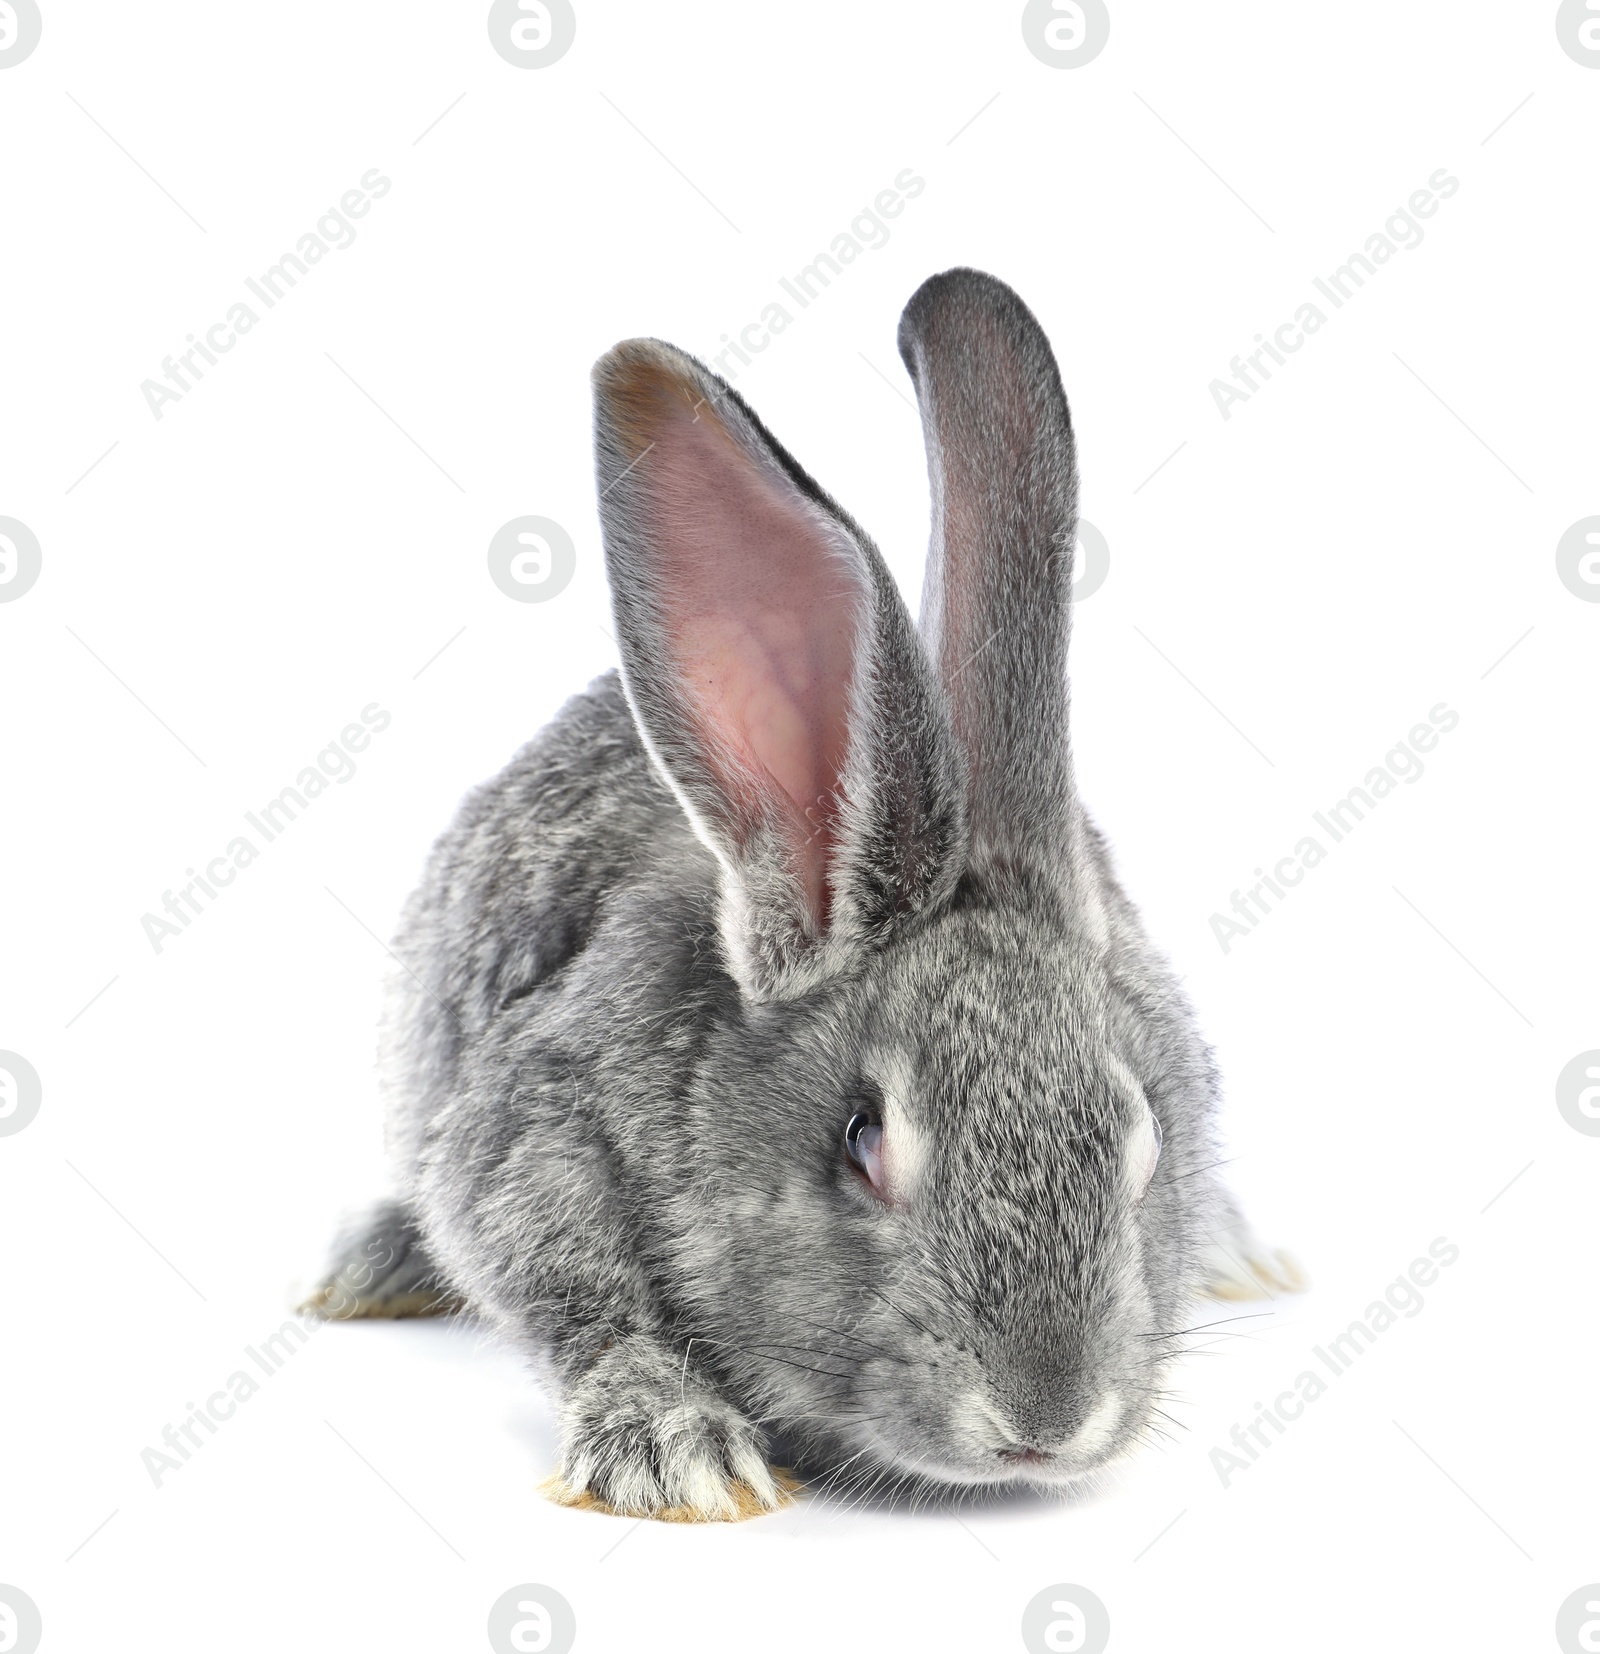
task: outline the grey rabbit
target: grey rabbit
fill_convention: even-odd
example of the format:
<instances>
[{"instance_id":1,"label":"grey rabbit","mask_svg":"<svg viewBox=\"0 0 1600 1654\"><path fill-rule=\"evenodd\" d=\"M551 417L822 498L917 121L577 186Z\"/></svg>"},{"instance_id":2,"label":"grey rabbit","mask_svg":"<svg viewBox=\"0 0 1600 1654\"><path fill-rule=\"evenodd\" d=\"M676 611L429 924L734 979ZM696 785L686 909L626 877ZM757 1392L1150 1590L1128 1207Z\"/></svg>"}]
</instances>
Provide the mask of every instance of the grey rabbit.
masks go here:
<instances>
[{"instance_id":1,"label":"grey rabbit","mask_svg":"<svg viewBox=\"0 0 1600 1654\"><path fill-rule=\"evenodd\" d=\"M1301 1284L1289 1259L1259 1247L1214 1173L1218 1076L1182 988L1146 937L1074 786L1066 673L1077 496L1073 430L1054 357L1035 318L1000 280L961 268L928 279L902 314L898 347L917 391L929 462L934 518L919 632L872 541L775 441L742 398L692 357L653 339L619 343L594 368L597 486L622 671L601 677L460 808L403 915L380 1057L403 1193L346 1236L313 1309L382 1316L464 1305L536 1356L559 1404L561 1460L548 1491L569 1502L677 1520L735 1519L784 1504L793 1485L775 1456L841 1486L917 1492L1018 1483L1063 1490L1148 1436L1196 1291L1236 1297ZM339 1284L361 1257L380 1257L352 1297Z\"/></svg>"}]
</instances>

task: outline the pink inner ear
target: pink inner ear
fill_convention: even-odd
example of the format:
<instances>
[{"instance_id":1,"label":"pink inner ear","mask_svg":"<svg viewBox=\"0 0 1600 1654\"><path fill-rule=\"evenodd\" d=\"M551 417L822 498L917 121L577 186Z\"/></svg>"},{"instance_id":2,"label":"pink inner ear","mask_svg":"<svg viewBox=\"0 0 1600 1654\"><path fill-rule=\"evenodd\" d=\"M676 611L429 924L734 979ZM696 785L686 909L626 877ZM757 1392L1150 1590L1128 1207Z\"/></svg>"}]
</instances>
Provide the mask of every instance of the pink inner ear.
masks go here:
<instances>
[{"instance_id":1,"label":"pink inner ear","mask_svg":"<svg viewBox=\"0 0 1600 1654\"><path fill-rule=\"evenodd\" d=\"M660 422L647 463L661 563L661 590L668 641L704 742L703 755L729 800L736 834L769 813L781 820L818 929L828 920L827 862L849 737L848 719L862 590L859 575L789 481L772 476L740 448L706 403L693 415L674 398L674 409Z\"/></svg>"}]
</instances>

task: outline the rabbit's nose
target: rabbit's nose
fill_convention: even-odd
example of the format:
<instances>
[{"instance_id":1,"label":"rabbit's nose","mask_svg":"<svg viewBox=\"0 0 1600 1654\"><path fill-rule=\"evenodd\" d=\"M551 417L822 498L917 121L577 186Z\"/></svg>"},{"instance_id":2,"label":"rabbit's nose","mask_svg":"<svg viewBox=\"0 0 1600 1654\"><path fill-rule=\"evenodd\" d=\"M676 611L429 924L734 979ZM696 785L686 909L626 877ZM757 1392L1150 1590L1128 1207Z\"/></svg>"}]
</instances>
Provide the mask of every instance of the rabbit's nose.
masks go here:
<instances>
[{"instance_id":1,"label":"rabbit's nose","mask_svg":"<svg viewBox=\"0 0 1600 1654\"><path fill-rule=\"evenodd\" d=\"M1003 1409L980 1396L979 1409L993 1428L990 1433L996 1458L1013 1465L1041 1465L1063 1457L1078 1459L1096 1453L1114 1438L1124 1415L1125 1399L1114 1389L1096 1398L1077 1387L1073 1390L1012 1397Z\"/></svg>"},{"instance_id":2,"label":"rabbit's nose","mask_svg":"<svg viewBox=\"0 0 1600 1654\"><path fill-rule=\"evenodd\" d=\"M1050 1462L1056 1455L1063 1437L1076 1428L1076 1422L1063 1420L1055 1416L1046 1417L1040 1410L1019 1405L1015 1397L1001 1403L978 1390L970 1394L975 1417L971 1420L981 1438L997 1459L1008 1465L1038 1465Z\"/></svg>"}]
</instances>

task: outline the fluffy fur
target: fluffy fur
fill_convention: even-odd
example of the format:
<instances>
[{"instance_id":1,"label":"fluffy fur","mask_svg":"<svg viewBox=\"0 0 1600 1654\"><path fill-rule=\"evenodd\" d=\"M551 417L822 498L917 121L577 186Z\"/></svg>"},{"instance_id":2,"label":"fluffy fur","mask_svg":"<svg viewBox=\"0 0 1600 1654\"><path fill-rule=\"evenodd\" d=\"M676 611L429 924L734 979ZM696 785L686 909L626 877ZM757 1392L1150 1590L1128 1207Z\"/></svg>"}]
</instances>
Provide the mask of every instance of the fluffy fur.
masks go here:
<instances>
[{"instance_id":1,"label":"fluffy fur","mask_svg":"<svg viewBox=\"0 0 1600 1654\"><path fill-rule=\"evenodd\" d=\"M1072 783L1066 673L1077 486L1071 421L1048 342L1018 297L992 277L957 269L926 282L905 310L899 341L923 410L935 518L920 637L872 543L771 438L742 400L696 361L655 340L619 344L595 369L598 487L623 668L598 680L459 810L403 916L382 1063L404 1198L379 1224L403 1235L408 1302L425 1252L435 1282L536 1354L560 1401L563 1499L665 1517L734 1518L784 1501L768 1460L777 1441L815 1472L906 1487L1072 1482L1130 1449L1149 1429L1211 1242L1238 1222L1212 1170L1217 1077L1184 995L1122 892ZM842 1152L843 1124L865 1095L882 1099L889 1201L877 1197ZM1270 1273L1242 1237L1233 1285ZM1157 1127L1165 1144L1146 1188Z\"/></svg>"}]
</instances>

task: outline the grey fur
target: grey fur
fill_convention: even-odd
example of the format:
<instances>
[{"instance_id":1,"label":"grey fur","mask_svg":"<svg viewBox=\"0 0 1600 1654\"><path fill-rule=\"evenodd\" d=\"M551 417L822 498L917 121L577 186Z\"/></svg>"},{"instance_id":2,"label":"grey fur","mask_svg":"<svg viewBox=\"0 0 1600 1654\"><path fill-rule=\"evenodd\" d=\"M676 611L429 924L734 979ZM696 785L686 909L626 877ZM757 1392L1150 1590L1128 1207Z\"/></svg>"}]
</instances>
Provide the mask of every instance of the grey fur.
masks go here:
<instances>
[{"instance_id":1,"label":"grey fur","mask_svg":"<svg viewBox=\"0 0 1600 1654\"><path fill-rule=\"evenodd\" d=\"M403 917L382 1060L406 1198L445 1283L539 1358L562 1405L564 1475L619 1509L730 1513L737 1483L776 1503L763 1455L773 1437L840 1477L912 1487L1016 1482L1062 1487L1146 1436L1212 1234L1232 1213L1212 1173L1217 1076L1181 988L1147 939L1072 785L1065 669L1076 487L1071 424L1048 342L1018 298L992 277L957 269L926 282L905 311L900 343L922 401L936 506L922 645L875 549L713 374L650 340L621 345L597 366L597 475L624 673L600 678L459 810ZM780 841L733 811L685 724L683 689L663 663L661 595L654 582L649 458L619 432L618 379L637 368L697 387L747 461L800 501L857 594L865 644L851 687L847 768L829 811L831 910L824 925L805 918ZM841 1153L841 1130L865 1082L887 1094L904 1184L895 1206L879 1203ZM1165 1144L1147 1193L1130 1165L1152 1110Z\"/></svg>"}]
</instances>

